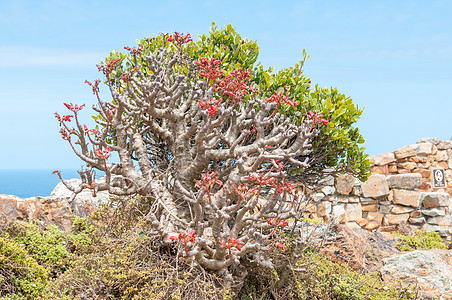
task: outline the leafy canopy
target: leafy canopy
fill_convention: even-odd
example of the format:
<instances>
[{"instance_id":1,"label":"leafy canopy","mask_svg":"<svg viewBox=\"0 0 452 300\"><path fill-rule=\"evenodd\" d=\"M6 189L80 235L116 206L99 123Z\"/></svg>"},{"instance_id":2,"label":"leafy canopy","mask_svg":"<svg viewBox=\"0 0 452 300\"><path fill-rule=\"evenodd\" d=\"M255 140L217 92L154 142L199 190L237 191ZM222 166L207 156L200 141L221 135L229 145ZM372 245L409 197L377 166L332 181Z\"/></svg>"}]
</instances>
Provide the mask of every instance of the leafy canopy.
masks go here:
<instances>
[{"instance_id":1,"label":"leafy canopy","mask_svg":"<svg viewBox=\"0 0 452 300\"><path fill-rule=\"evenodd\" d=\"M137 40L141 53L137 58L144 74L150 73L143 62L148 53L155 53L160 47L164 47L170 52L182 51L187 54L189 58L195 60L201 57L214 58L222 61L222 68L227 73L239 68L252 71L250 81L258 86L262 97L270 97L276 92L284 92L289 95L289 100L296 102L298 106L280 106L279 112L290 117L295 124L300 124L304 122L310 111L315 111L324 119L329 121L328 125L319 127L320 133L314 140L312 154L323 156L318 165L308 172L320 173L325 169L335 172L345 172L353 174L362 180L366 180L369 175L370 164L365 153L365 148L359 145L365 142L363 137L355 126L361 115L363 110L353 103L351 98L343 94L335 87L327 88L322 88L316 85L312 88L311 80L304 75L302 68L304 64L309 57L303 48L301 60L292 67L284 68L276 72L273 67L264 68L261 63L257 62L259 51L257 42L241 37L230 24L221 30L213 23L209 33L200 35L197 42L180 45L166 41L167 35L163 35ZM111 74L121 76L131 71L133 64L133 55L116 50L110 53L105 62L106 63L119 59L118 67ZM291 175L296 176L305 173L303 169L293 168ZM191 72L186 67L182 71L186 73ZM95 119L102 118L95 115Z\"/></svg>"}]
</instances>

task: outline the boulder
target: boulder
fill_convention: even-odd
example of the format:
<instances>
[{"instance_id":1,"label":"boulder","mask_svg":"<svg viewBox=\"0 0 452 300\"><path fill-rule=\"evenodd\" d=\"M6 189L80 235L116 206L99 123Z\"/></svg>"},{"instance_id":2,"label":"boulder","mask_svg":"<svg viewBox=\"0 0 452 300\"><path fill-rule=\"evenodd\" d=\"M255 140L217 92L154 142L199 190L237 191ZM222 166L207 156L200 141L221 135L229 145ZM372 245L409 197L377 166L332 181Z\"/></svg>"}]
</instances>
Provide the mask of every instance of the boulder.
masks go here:
<instances>
[{"instance_id":1,"label":"boulder","mask_svg":"<svg viewBox=\"0 0 452 300\"><path fill-rule=\"evenodd\" d=\"M401 252L394 248L398 241L396 237L392 235L377 232L373 233L357 227L355 222L352 226L346 225L338 225L332 227L330 233L326 235L324 246L320 248L320 251L333 261L338 262L346 263L354 269L365 273L378 271L382 265L382 259Z\"/></svg>"},{"instance_id":2,"label":"boulder","mask_svg":"<svg viewBox=\"0 0 452 300\"><path fill-rule=\"evenodd\" d=\"M355 185L355 178L352 176L348 174L340 174L336 179L335 186L337 193L341 194L342 195L349 195Z\"/></svg>"},{"instance_id":3,"label":"boulder","mask_svg":"<svg viewBox=\"0 0 452 300\"><path fill-rule=\"evenodd\" d=\"M403 174L387 176L386 178L389 188L393 188L411 190L418 188L421 185L422 181L422 175L417 173L412 173L408 174Z\"/></svg>"},{"instance_id":4,"label":"boulder","mask_svg":"<svg viewBox=\"0 0 452 300\"><path fill-rule=\"evenodd\" d=\"M96 193L96 197L93 197L92 190L86 189L76 195L75 200L77 202L90 202L96 204L107 202L109 199L109 193L106 191L101 191ZM73 192L66 188L62 182L59 182L56 186L51 193L51 197L62 199L66 198L70 198L73 194ZM74 186L78 186L83 182L79 179L74 178L72 179L66 180L70 185ZM95 181L98 183L102 183L106 181L104 177Z\"/></svg>"},{"instance_id":5,"label":"boulder","mask_svg":"<svg viewBox=\"0 0 452 300\"><path fill-rule=\"evenodd\" d=\"M376 155L369 157L369 160L374 163L374 165L380 166L385 165L386 165L395 161L396 160L394 154L391 152L386 152L388 153L384 153Z\"/></svg>"},{"instance_id":6,"label":"boulder","mask_svg":"<svg viewBox=\"0 0 452 300\"><path fill-rule=\"evenodd\" d=\"M389 214L385 216L388 221L388 224L391 225L398 225L402 223L406 223L409 217L409 214L407 213L403 214Z\"/></svg>"},{"instance_id":7,"label":"boulder","mask_svg":"<svg viewBox=\"0 0 452 300\"><path fill-rule=\"evenodd\" d=\"M362 209L361 204L357 203L359 204L346 204L345 209L344 219L343 221L345 222L356 221L361 219L362 217Z\"/></svg>"},{"instance_id":8,"label":"boulder","mask_svg":"<svg viewBox=\"0 0 452 300\"><path fill-rule=\"evenodd\" d=\"M367 216L367 219L368 221L365 228L368 230L372 230L381 226L384 215L382 213L374 212L369 212Z\"/></svg>"},{"instance_id":9,"label":"boulder","mask_svg":"<svg viewBox=\"0 0 452 300\"><path fill-rule=\"evenodd\" d=\"M70 205L65 200L53 199L50 202L48 197L33 197L25 199L22 199L16 196L6 195L0 195L0 216L5 221L34 219L50 224L54 224L64 231L70 231L72 227L72 216L73 216Z\"/></svg>"},{"instance_id":10,"label":"boulder","mask_svg":"<svg viewBox=\"0 0 452 300\"><path fill-rule=\"evenodd\" d=\"M452 149L452 141L441 141L436 145L438 149L439 150L445 150Z\"/></svg>"},{"instance_id":11,"label":"boulder","mask_svg":"<svg viewBox=\"0 0 452 300\"><path fill-rule=\"evenodd\" d=\"M420 201L421 201L423 207L429 208L432 207L444 206L445 207L449 206L450 204L449 194L445 193L433 192L423 192L425 193L421 193Z\"/></svg>"},{"instance_id":12,"label":"boulder","mask_svg":"<svg viewBox=\"0 0 452 300\"><path fill-rule=\"evenodd\" d=\"M426 143L430 143L434 145L438 145L441 141L442 140L438 137L432 137L430 138L421 138L416 142L417 144Z\"/></svg>"},{"instance_id":13,"label":"boulder","mask_svg":"<svg viewBox=\"0 0 452 300\"><path fill-rule=\"evenodd\" d=\"M429 217L443 216L446 215L446 211L445 207L432 207L434 208L426 209L421 209L422 214L423 214Z\"/></svg>"},{"instance_id":14,"label":"boulder","mask_svg":"<svg viewBox=\"0 0 452 300\"><path fill-rule=\"evenodd\" d=\"M376 174L377 175L371 175L366 182L364 182L361 186L363 193L364 197L369 198L373 198L377 199L385 197L389 195L389 188L384 175L380 175Z\"/></svg>"},{"instance_id":15,"label":"boulder","mask_svg":"<svg viewBox=\"0 0 452 300\"><path fill-rule=\"evenodd\" d=\"M407 147L403 147L393 152L396 158L397 159L399 160L404 158L411 157L416 155L416 153L414 150L414 149Z\"/></svg>"},{"instance_id":16,"label":"boulder","mask_svg":"<svg viewBox=\"0 0 452 300\"><path fill-rule=\"evenodd\" d=\"M421 198L421 193L417 191L404 190L398 189L393 189L393 196L392 203L406 206L410 206L415 208L419 206L420 196Z\"/></svg>"},{"instance_id":17,"label":"boulder","mask_svg":"<svg viewBox=\"0 0 452 300\"><path fill-rule=\"evenodd\" d=\"M388 258L383 259L384 265L380 270L383 280L387 282L393 282L395 279L407 284L417 285L423 296L432 297L436 297L440 299L452 299L452 250L446 250L432 249L430 250L418 250L403 254L398 254Z\"/></svg>"},{"instance_id":18,"label":"boulder","mask_svg":"<svg viewBox=\"0 0 452 300\"><path fill-rule=\"evenodd\" d=\"M415 151L416 155L428 155L435 154L437 150L436 146L432 143L428 142L422 142L420 143L419 143L407 146L407 147L411 148Z\"/></svg>"}]
</instances>

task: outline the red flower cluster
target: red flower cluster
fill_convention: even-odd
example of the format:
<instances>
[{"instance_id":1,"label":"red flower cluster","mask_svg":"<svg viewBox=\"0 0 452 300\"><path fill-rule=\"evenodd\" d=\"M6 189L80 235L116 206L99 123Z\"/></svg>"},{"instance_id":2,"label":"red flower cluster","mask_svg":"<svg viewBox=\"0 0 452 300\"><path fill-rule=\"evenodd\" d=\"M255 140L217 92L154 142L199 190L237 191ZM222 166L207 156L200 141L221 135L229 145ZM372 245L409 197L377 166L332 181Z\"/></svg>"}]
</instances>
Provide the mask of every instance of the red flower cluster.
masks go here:
<instances>
[{"instance_id":1,"label":"red flower cluster","mask_svg":"<svg viewBox=\"0 0 452 300\"><path fill-rule=\"evenodd\" d=\"M221 61L219 60L214 59L208 60L207 58L203 57L196 61L194 63L199 66L202 71L199 76L206 77L215 81L215 80L219 78L223 75L223 71L220 70L220 65Z\"/></svg>"},{"instance_id":2,"label":"red flower cluster","mask_svg":"<svg viewBox=\"0 0 452 300\"><path fill-rule=\"evenodd\" d=\"M94 84L93 84L90 82L86 80L85 79L85 83L89 85L90 86L92 86L93 90L93 94L97 94L99 91L99 86L98 88L100 81L98 78L97 81L96 79Z\"/></svg>"},{"instance_id":3,"label":"red flower cluster","mask_svg":"<svg viewBox=\"0 0 452 300\"><path fill-rule=\"evenodd\" d=\"M248 185L246 184L241 184L238 186L232 185L232 187L236 194L240 197L238 202L237 205L239 205L242 200L245 201L246 201L247 194L248 195L255 192L257 189L256 187L254 188L249 189Z\"/></svg>"},{"instance_id":4,"label":"red flower cluster","mask_svg":"<svg viewBox=\"0 0 452 300\"><path fill-rule=\"evenodd\" d=\"M108 80L111 72L115 69L116 69L118 62L120 62L120 60L119 58L111 61L110 61L106 64L103 62L97 65L98 70L103 72L106 76Z\"/></svg>"},{"instance_id":5,"label":"red flower cluster","mask_svg":"<svg viewBox=\"0 0 452 300\"><path fill-rule=\"evenodd\" d=\"M99 134L99 131L96 129L88 129L88 128L85 124L84 127L85 134L91 133L92 134Z\"/></svg>"},{"instance_id":6,"label":"red flower cluster","mask_svg":"<svg viewBox=\"0 0 452 300\"><path fill-rule=\"evenodd\" d=\"M214 84L214 88L221 93L229 96L229 100L233 106L237 101L241 99L248 93L247 88L249 88L248 84L250 75L250 71L247 71L241 68L233 70L229 75L221 79Z\"/></svg>"},{"instance_id":7,"label":"red flower cluster","mask_svg":"<svg viewBox=\"0 0 452 300\"><path fill-rule=\"evenodd\" d=\"M75 113L76 113L82 109L86 105L84 104L80 106L71 104L73 103L67 104L68 103L63 103L67 108Z\"/></svg>"},{"instance_id":8,"label":"red flower cluster","mask_svg":"<svg viewBox=\"0 0 452 300\"><path fill-rule=\"evenodd\" d=\"M142 45L139 45L138 49L135 48L131 48L127 46L124 47L124 49L129 51L133 54L135 55L136 54L140 54L143 47Z\"/></svg>"},{"instance_id":9,"label":"red flower cluster","mask_svg":"<svg viewBox=\"0 0 452 300\"><path fill-rule=\"evenodd\" d=\"M231 251L231 247L235 247L238 251L241 251L241 247L240 246L245 244L244 242L238 241L236 237L231 237L226 241L220 238L219 237L219 241L221 244L221 248L228 247L229 252L229 256L233 255L232 254Z\"/></svg>"},{"instance_id":10,"label":"red flower cluster","mask_svg":"<svg viewBox=\"0 0 452 300\"><path fill-rule=\"evenodd\" d=\"M221 102L221 99L216 100L213 98L211 98L205 101L200 101L199 104L200 108L203 109L207 109L208 113L211 117L212 118L216 113L219 106Z\"/></svg>"},{"instance_id":11,"label":"red flower cluster","mask_svg":"<svg viewBox=\"0 0 452 300\"><path fill-rule=\"evenodd\" d=\"M211 174L208 172L202 176L200 181L196 180L195 179L196 184L198 187L202 187L205 192L210 192L210 191L214 186L216 184L223 186L223 182L218 179L218 174L219 173L215 172Z\"/></svg>"},{"instance_id":12,"label":"red flower cluster","mask_svg":"<svg viewBox=\"0 0 452 300\"><path fill-rule=\"evenodd\" d=\"M274 185L276 181L276 179L268 174L260 173L258 176L252 175L244 177L244 179L250 180L250 181L255 183L261 186L272 185Z\"/></svg>"},{"instance_id":13,"label":"red flower cluster","mask_svg":"<svg viewBox=\"0 0 452 300\"><path fill-rule=\"evenodd\" d=\"M309 111L307 114L307 116L308 118L313 120L313 122L311 126L309 131L311 131L313 127L316 123L321 123L325 125L328 125L329 123L330 122L326 119L321 118L324 116L320 113L315 113L310 110Z\"/></svg>"},{"instance_id":14,"label":"red flower cluster","mask_svg":"<svg viewBox=\"0 0 452 300\"><path fill-rule=\"evenodd\" d=\"M287 221L286 220L282 220L279 218L273 219L271 218L267 220L267 222L268 224L274 226L273 230L272 231L269 235L270 237L276 231L277 227L284 227L288 225Z\"/></svg>"},{"instance_id":15,"label":"red flower cluster","mask_svg":"<svg viewBox=\"0 0 452 300\"><path fill-rule=\"evenodd\" d=\"M170 42L176 42L179 46L180 47L185 43L191 42L193 41L190 35L191 34L186 34L184 37L184 35L177 32L174 32L174 35L171 35L167 37L167 41Z\"/></svg>"},{"instance_id":16,"label":"red flower cluster","mask_svg":"<svg viewBox=\"0 0 452 300\"><path fill-rule=\"evenodd\" d=\"M110 157L110 153L111 149L107 147L102 150L99 148L95 148L94 151L95 155L101 159L105 161L106 160Z\"/></svg>"},{"instance_id":17,"label":"red flower cluster","mask_svg":"<svg viewBox=\"0 0 452 300\"><path fill-rule=\"evenodd\" d=\"M281 243L277 242L273 244L275 245L273 246L275 246L282 249L283 251L286 250L286 246Z\"/></svg>"},{"instance_id":18,"label":"red flower cluster","mask_svg":"<svg viewBox=\"0 0 452 300\"><path fill-rule=\"evenodd\" d=\"M283 95L283 93L282 92L278 93L274 92L276 93L269 98L266 98L266 102L274 102L278 103L278 108L281 104L285 103L289 104L291 106L297 106L297 104L295 101L289 100L287 95Z\"/></svg>"},{"instance_id":19,"label":"red flower cluster","mask_svg":"<svg viewBox=\"0 0 452 300\"><path fill-rule=\"evenodd\" d=\"M55 170L51 173L53 174L57 174L57 175L61 181L62 179L61 172L59 170Z\"/></svg>"},{"instance_id":20,"label":"red flower cluster","mask_svg":"<svg viewBox=\"0 0 452 300\"><path fill-rule=\"evenodd\" d=\"M288 225L287 221L286 220L282 220L279 218L274 219L270 218L267 221L268 224L271 225L275 225L277 227L281 227L279 226L283 227Z\"/></svg>"},{"instance_id":21,"label":"red flower cluster","mask_svg":"<svg viewBox=\"0 0 452 300\"><path fill-rule=\"evenodd\" d=\"M170 239L173 240L178 240L183 243L185 247L185 251L188 256L188 249L187 245L190 241L192 243L194 242L196 238L196 234L195 230L192 230L189 234L182 232L177 236L171 236Z\"/></svg>"}]
</instances>

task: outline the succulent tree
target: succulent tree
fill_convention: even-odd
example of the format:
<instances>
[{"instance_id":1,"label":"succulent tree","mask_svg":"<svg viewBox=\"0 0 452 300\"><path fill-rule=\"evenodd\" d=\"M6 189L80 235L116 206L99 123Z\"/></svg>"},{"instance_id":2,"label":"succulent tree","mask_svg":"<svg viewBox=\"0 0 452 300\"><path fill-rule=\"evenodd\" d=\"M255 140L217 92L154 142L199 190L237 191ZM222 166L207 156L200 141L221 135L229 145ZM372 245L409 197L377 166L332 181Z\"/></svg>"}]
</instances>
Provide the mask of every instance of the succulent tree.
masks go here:
<instances>
[{"instance_id":1,"label":"succulent tree","mask_svg":"<svg viewBox=\"0 0 452 300\"><path fill-rule=\"evenodd\" d=\"M306 108L302 102L291 97L289 88L273 91L263 90L258 78L259 69L252 70L259 51L255 43L242 39L228 26L225 34L214 30L210 37L202 36L199 42L193 42L190 36L177 33L142 40L136 48L125 47L129 54L115 52L97 67L103 72L112 100L104 102L99 95L100 81L88 82L99 103L93 106L97 127L91 130L79 120L79 111L84 107L65 103L72 115L55 115L60 123L62 138L67 140L77 156L86 163L86 169L79 171L82 181L79 186L72 186L57 173L67 188L73 191L75 195L84 189L90 189L95 193L104 190L117 196L136 195L154 205L145 217L154 229L147 234L160 236L165 243L178 241L183 248L182 254L205 268L226 276L244 276L239 267L246 254L258 263L271 267L271 263L261 254L275 247L286 247L273 239L275 229L287 225L287 220L293 217L299 200L288 174L289 169L296 169L301 173L317 168L325 156L318 156L313 150L313 141L329 122L318 112ZM305 113L296 121L282 113L289 106ZM94 170L105 172L105 181L95 180ZM262 78L269 75L261 69Z\"/></svg>"}]
</instances>

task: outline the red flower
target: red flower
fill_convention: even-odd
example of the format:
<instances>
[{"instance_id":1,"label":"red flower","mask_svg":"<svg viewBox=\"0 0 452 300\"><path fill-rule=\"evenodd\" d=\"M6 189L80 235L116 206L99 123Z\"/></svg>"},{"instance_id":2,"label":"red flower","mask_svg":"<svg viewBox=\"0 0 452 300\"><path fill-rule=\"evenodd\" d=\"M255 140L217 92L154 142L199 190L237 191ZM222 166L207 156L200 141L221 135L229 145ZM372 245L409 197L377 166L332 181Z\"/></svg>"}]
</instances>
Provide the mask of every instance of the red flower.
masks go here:
<instances>
[{"instance_id":1,"label":"red flower","mask_svg":"<svg viewBox=\"0 0 452 300\"><path fill-rule=\"evenodd\" d=\"M188 247L187 245L190 241L191 243L195 242L196 238L196 234L195 230L193 230L188 234L187 234L184 232L179 233L179 235L177 236L171 236L170 239L173 240L178 240L184 244L186 254L188 255Z\"/></svg>"},{"instance_id":2,"label":"red flower","mask_svg":"<svg viewBox=\"0 0 452 300\"><path fill-rule=\"evenodd\" d=\"M287 100L286 103L287 103L291 106L297 106L297 103L296 102L291 100Z\"/></svg>"},{"instance_id":3,"label":"red flower","mask_svg":"<svg viewBox=\"0 0 452 300\"><path fill-rule=\"evenodd\" d=\"M273 245L275 246L282 249L283 251L286 250L286 246L278 242L277 242Z\"/></svg>"},{"instance_id":4,"label":"red flower","mask_svg":"<svg viewBox=\"0 0 452 300\"><path fill-rule=\"evenodd\" d=\"M228 248L230 257L232 255L231 251L231 247L235 247L238 251L241 251L241 247L239 246L246 244L243 242L239 241L238 242L236 237L231 237L225 242L223 239L219 238L219 242L221 243L221 248L229 247Z\"/></svg>"},{"instance_id":5,"label":"red flower","mask_svg":"<svg viewBox=\"0 0 452 300\"><path fill-rule=\"evenodd\" d=\"M61 119L62 121L66 121L70 122L72 120L69 118L73 118L73 115L63 115Z\"/></svg>"}]
</instances>

